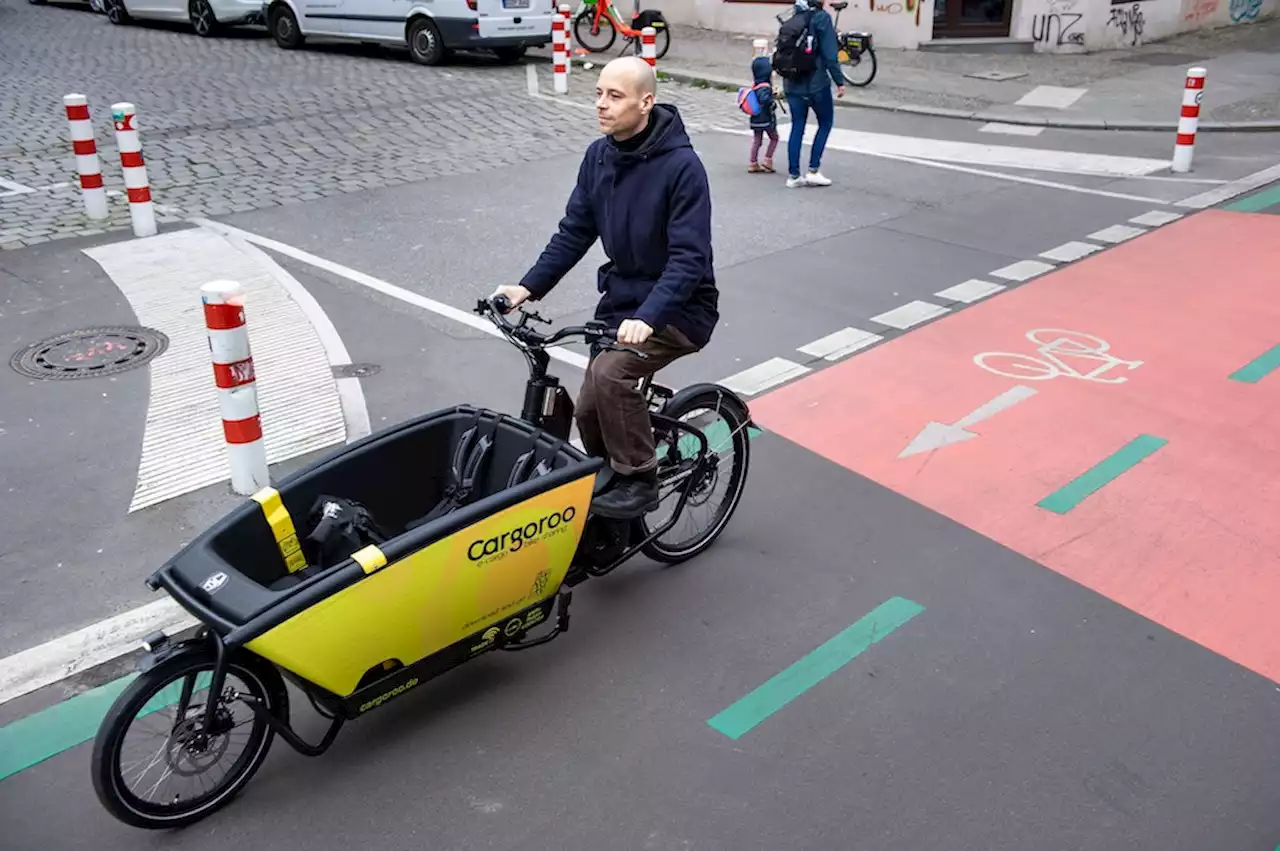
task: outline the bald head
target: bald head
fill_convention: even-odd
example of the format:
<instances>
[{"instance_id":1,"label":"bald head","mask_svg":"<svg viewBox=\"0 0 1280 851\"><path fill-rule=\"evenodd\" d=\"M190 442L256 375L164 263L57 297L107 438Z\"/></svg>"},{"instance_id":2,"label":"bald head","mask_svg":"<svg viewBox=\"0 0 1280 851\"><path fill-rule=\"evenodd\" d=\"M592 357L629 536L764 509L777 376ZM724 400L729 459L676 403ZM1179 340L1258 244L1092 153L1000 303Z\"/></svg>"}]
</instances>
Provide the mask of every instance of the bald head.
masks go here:
<instances>
[{"instance_id":1,"label":"bald head","mask_svg":"<svg viewBox=\"0 0 1280 851\"><path fill-rule=\"evenodd\" d=\"M634 56L624 56L613 59L605 65L600 74L600 83L603 85L607 83L621 86L639 97L656 95L656 87L657 83L655 70L642 58Z\"/></svg>"},{"instance_id":2,"label":"bald head","mask_svg":"<svg viewBox=\"0 0 1280 851\"><path fill-rule=\"evenodd\" d=\"M647 125L656 94L656 74L653 67L640 57L624 56L612 60L604 66L597 81L596 108L601 131L619 141L624 141L642 131Z\"/></svg>"}]
</instances>

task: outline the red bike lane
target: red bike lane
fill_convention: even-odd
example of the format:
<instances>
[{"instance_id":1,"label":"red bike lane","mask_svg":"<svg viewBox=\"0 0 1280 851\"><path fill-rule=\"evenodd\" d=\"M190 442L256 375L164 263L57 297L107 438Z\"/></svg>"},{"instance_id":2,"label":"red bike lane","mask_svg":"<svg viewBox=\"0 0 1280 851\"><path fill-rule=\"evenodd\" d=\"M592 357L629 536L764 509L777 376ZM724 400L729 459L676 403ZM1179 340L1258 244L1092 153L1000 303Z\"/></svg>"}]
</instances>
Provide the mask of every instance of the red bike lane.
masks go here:
<instances>
[{"instance_id":1,"label":"red bike lane","mask_svg":"<svg viewBox=\"0 0 1280 851\"><path fill-rule=\"evenodd\" d=\"M1280 396L1280 348L1280 217L1212 210L1196 214L978 304L757 399L751 405L758 424L954 520L1247 668L1280 683L1280 631L1274 627L1280 599Z\"/></svg>"}]
</instances>

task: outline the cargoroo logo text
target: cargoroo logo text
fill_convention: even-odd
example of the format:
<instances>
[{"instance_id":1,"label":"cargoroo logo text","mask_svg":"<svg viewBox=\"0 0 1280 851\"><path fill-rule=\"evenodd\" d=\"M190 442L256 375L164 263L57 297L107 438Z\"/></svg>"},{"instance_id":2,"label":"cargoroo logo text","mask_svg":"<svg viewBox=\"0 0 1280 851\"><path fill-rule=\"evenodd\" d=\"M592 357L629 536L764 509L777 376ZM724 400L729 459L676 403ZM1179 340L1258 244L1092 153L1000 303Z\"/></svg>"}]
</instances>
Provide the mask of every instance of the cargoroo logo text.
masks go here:
<instances>
[{"instance_id":1,"label":"cargoroo logo text","mask_svg":"<svg viewBox=\"0 0 1280 851\"><path fill-rule=\"evenodd\" d=\"M503 553L519 551L527 542L531 542L573 520L577 510L571 505L561 510L545 515L537 520L504 532L499 536L474 541L468 548L469 560L476 561Z\"/></svg>"}]
</instances>

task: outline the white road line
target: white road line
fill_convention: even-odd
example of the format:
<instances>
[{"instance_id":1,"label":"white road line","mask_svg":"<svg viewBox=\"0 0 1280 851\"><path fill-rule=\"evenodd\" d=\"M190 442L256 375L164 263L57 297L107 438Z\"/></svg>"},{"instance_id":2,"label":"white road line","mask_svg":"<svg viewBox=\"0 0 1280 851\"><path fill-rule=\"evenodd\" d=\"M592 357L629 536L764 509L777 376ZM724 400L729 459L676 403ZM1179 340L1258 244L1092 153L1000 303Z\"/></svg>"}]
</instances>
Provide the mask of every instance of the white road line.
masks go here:
<instances>
[{"instance_id":1,"label":"white road line","mask_svg":"<svg viewBox=\"0 0 1280 851\"><path fill-rule=\"evenodd\" d=\"M1022 260L989 273L994 276L1018 282L1024 281L1053 270L1055 267L1051 264L1033 260Z\"/></svg>"},{"instance_id":2,"label":"white road line","mask_svg":"<svg viewBox=\"0 0 1280 851\"><path fill-rule=\"evenodd\" d=\"M850 327L847 327L796 349L801 353L831 361L835 361L868 346L884 338L880 335Z\"/></svg>"},{"instance_id":3,"label":"white road line","mask_svg":"<svg viewBox=\"0 0 1280 851\"><path fill-rule=\"evenodd\" d=\"M907 304L872 317L871 320L887 326L905 330L916 325L949 312L949 308L944 307L920 300L915 300Z\"/></svg>"},{"instance_id":4,"label":"white road line","mask_svg":"<svg viewBox=\"0 0 1280 851\"><path fill-rule=\"evenodd\" d=\"M169 636L195 625L196 621L172 599L167 597L97 623L0 660L0 704L4 703L127 653L154 630L164 630Z\"/></svg>"},{"instance_id":5,"label":"white road line","mask_svg":"<svg viewBox=\"0 0 1280 851\"><path fill-rule=\"evenodd\" d=\"M971 279L936 293L938 297L967 304L972 303L1005 289L1004 285L989 282L979 279Z\"/></svg>"},{"instance_id":6,"label":"white road line","mask_svg":"<svg viewBox=\"0 0 1280 851\"><path fill-rule=\"evenodd\" d=\"M1008 124L998 122L993 122L982 125L978 130L982 132L1017 136L1032 137L1040 135L1046 128L1042 126Z\"/></svg>"},{"instance_id":7,"label":"white road line","mask_svg":"<svg viewBox=\"0 0 1280 851\"><path fill-rule=\"evenodd\" d=\"M1077 241L1072 241L1041 253L1039 256L1056 262L1065 263L1073 262L1098 251L1103 250L1103 246Z\"/></svg>"},{"instance_id":8,"label":"white road line","mask_svg":"<svg viewBox=\"0 0 1280 851\"><path fill-rule=\"evenodd\" d=\"M6 195L11 194L16 195L33 193L38 190L15 182L0 178L0 186L8 190Z\"/></svg>"},{"instance_id":9,"label":"white road line","mask_svg":"<svg viewBox=\"0 0 1280 851\"><path fill-rule=\"evenodd\" d=\"M505 340L502 334L488 321L475 314L451 306L286 244L223 224L215 225L220 231L238 236L245 241L294 259L446 318L456 321L480 332ZM584 370L588 362L587 356L559 348L550 348L547 352L551 357ZM205 220L191 219L197 223Z\"/></svg>"},{"instance_id":10,"label":"white road line","mask_svg":"<svg viewBox=\"0 0 1280 851\"><path fill-rule=\"evenodd\" d=\"M1060 109L1064 109L1071 106L1086 93L1088 89L1058 87L1056 86L1040 85L1028 92L1013 104L1019 106Z\"/></svg>"},{"instance_id":11,"label":"white road line","mask_svg":"<svg viewBox=\"0 0 1280 851\"><path fill-rule=\"evenodd\" d=\"M1147 232L1146 230L1122 225L1114 225L1088 235L1086 238L1116 244L1128 240Z\"/></svg>"},{"instance_id":12,"label":"white road line","mask_svg":"<svg viewBox=\"0 0 1280 851\"><path fill-rule=\"evenodd\" d=\"M1112 177L1137 177L1169 168L1170 160L1074 152L1043 148L1035 148L956 141L849 130L837 127L830 131L827 148L871 155L887 155L916 160L939 161L976 165ZM815 124L808 124L805 133L805 141L811 143L817 129ZM750 136L750 129L740 128L734 133ZM779 124L779 130L789 132L790 124Z\"/></svg>"},{"instance_id":13,"label":"white road line","mask_svg":"<svg viewBox=\"0 0 1280 851\"><path fill-rule=\"evenodd\" d=\"M239 282L246 295L247 323L256 374L265 448L268 461L273 464L344 441L345 421L335 379L323 346L303 311L273 276L252 258L236 250L225 237L208 229L194 228L84 249L84 253L98 263L128 300L141 325L159 329L169 337L169 349L150 364L150 390L136 487L129 512L229 479L219 402L213 386L208 342L199 287L219 277Z\"/></svg>"},{"instance_id":14,"label":"white road line","mask_svg":"<svg viewBox=\"0 0 1280 851\"><path fill-rule=\"evenodd\" d=\"M222 234L236 249L254 259L288 292L310 322L327 354L331 366L351 365L351 357L334 325L316 299L291 275L262 250L250 244L237 234L227 232L217 223L204 220L194 220L201 226ZM365 397L359 377L346 377L336 379L345 424L348 444L370 435L372 428Z\"/></svg>"},{"instance_id":15,"label":"white road line","mask_svg":"<svg viewBox=\"0 0 1280 851\"><path fill-rule=\"evenodd\" d=\"M720 384L743 396L752 396L764 390L805 374L811 371L806 367L780 357L775 357L769 360L722 380Z\"/></svg>"},{"instance_id":16,"label":"white road line","mask_svg":"<svg viewBox=\"0 0 1280 851\"><path fill-rule=\"evenodd\" d=\"M1245 177L1230 182L1225 185L1176 202L1176 206L1198 209L1207 208L1245 193L1280 179L1280 163Z\"/></svg>"},{"instance_id":17,"label":"white road line","mask_svg":"<svg viewBox=\"0 0 1280 851\"><path fill-rule=\"evenodd\" d=\"M1158 227L1170 223L1183 217L1183 214L1164 211L1154 210L1129 219L1129 222L1149 227Z\"/></svg>"}]
</instances>

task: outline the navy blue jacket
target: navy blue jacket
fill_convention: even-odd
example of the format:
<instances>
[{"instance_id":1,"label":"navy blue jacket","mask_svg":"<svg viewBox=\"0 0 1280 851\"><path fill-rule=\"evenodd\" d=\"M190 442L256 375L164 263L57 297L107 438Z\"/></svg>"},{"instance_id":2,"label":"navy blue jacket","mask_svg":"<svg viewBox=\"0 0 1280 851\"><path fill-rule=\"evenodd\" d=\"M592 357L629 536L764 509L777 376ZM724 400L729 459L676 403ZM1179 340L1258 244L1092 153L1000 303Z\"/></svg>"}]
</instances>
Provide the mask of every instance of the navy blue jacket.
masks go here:
<instances>
[{"instance_id":1,"label":"navy blue jacket","mask_svg":"<svg viewBox=\"0 0 1280 851\"><path fill-rule=\"evenodd\" d=\"M577 182L555 235L520 284L530 290L533 300L542 298L584 257L598 237L609 260L598 269L597 288L603 294L594 315L614 327L629 318L641 319L658 333L669 324L682 332L698 347L707 345L719 317L711 240L711 200L707 174L687 134L676 106L656 103L650 115L653 130L636 151L624 152L606 135L589 146L580 167Z\"/></svg>"}]
</instances>

